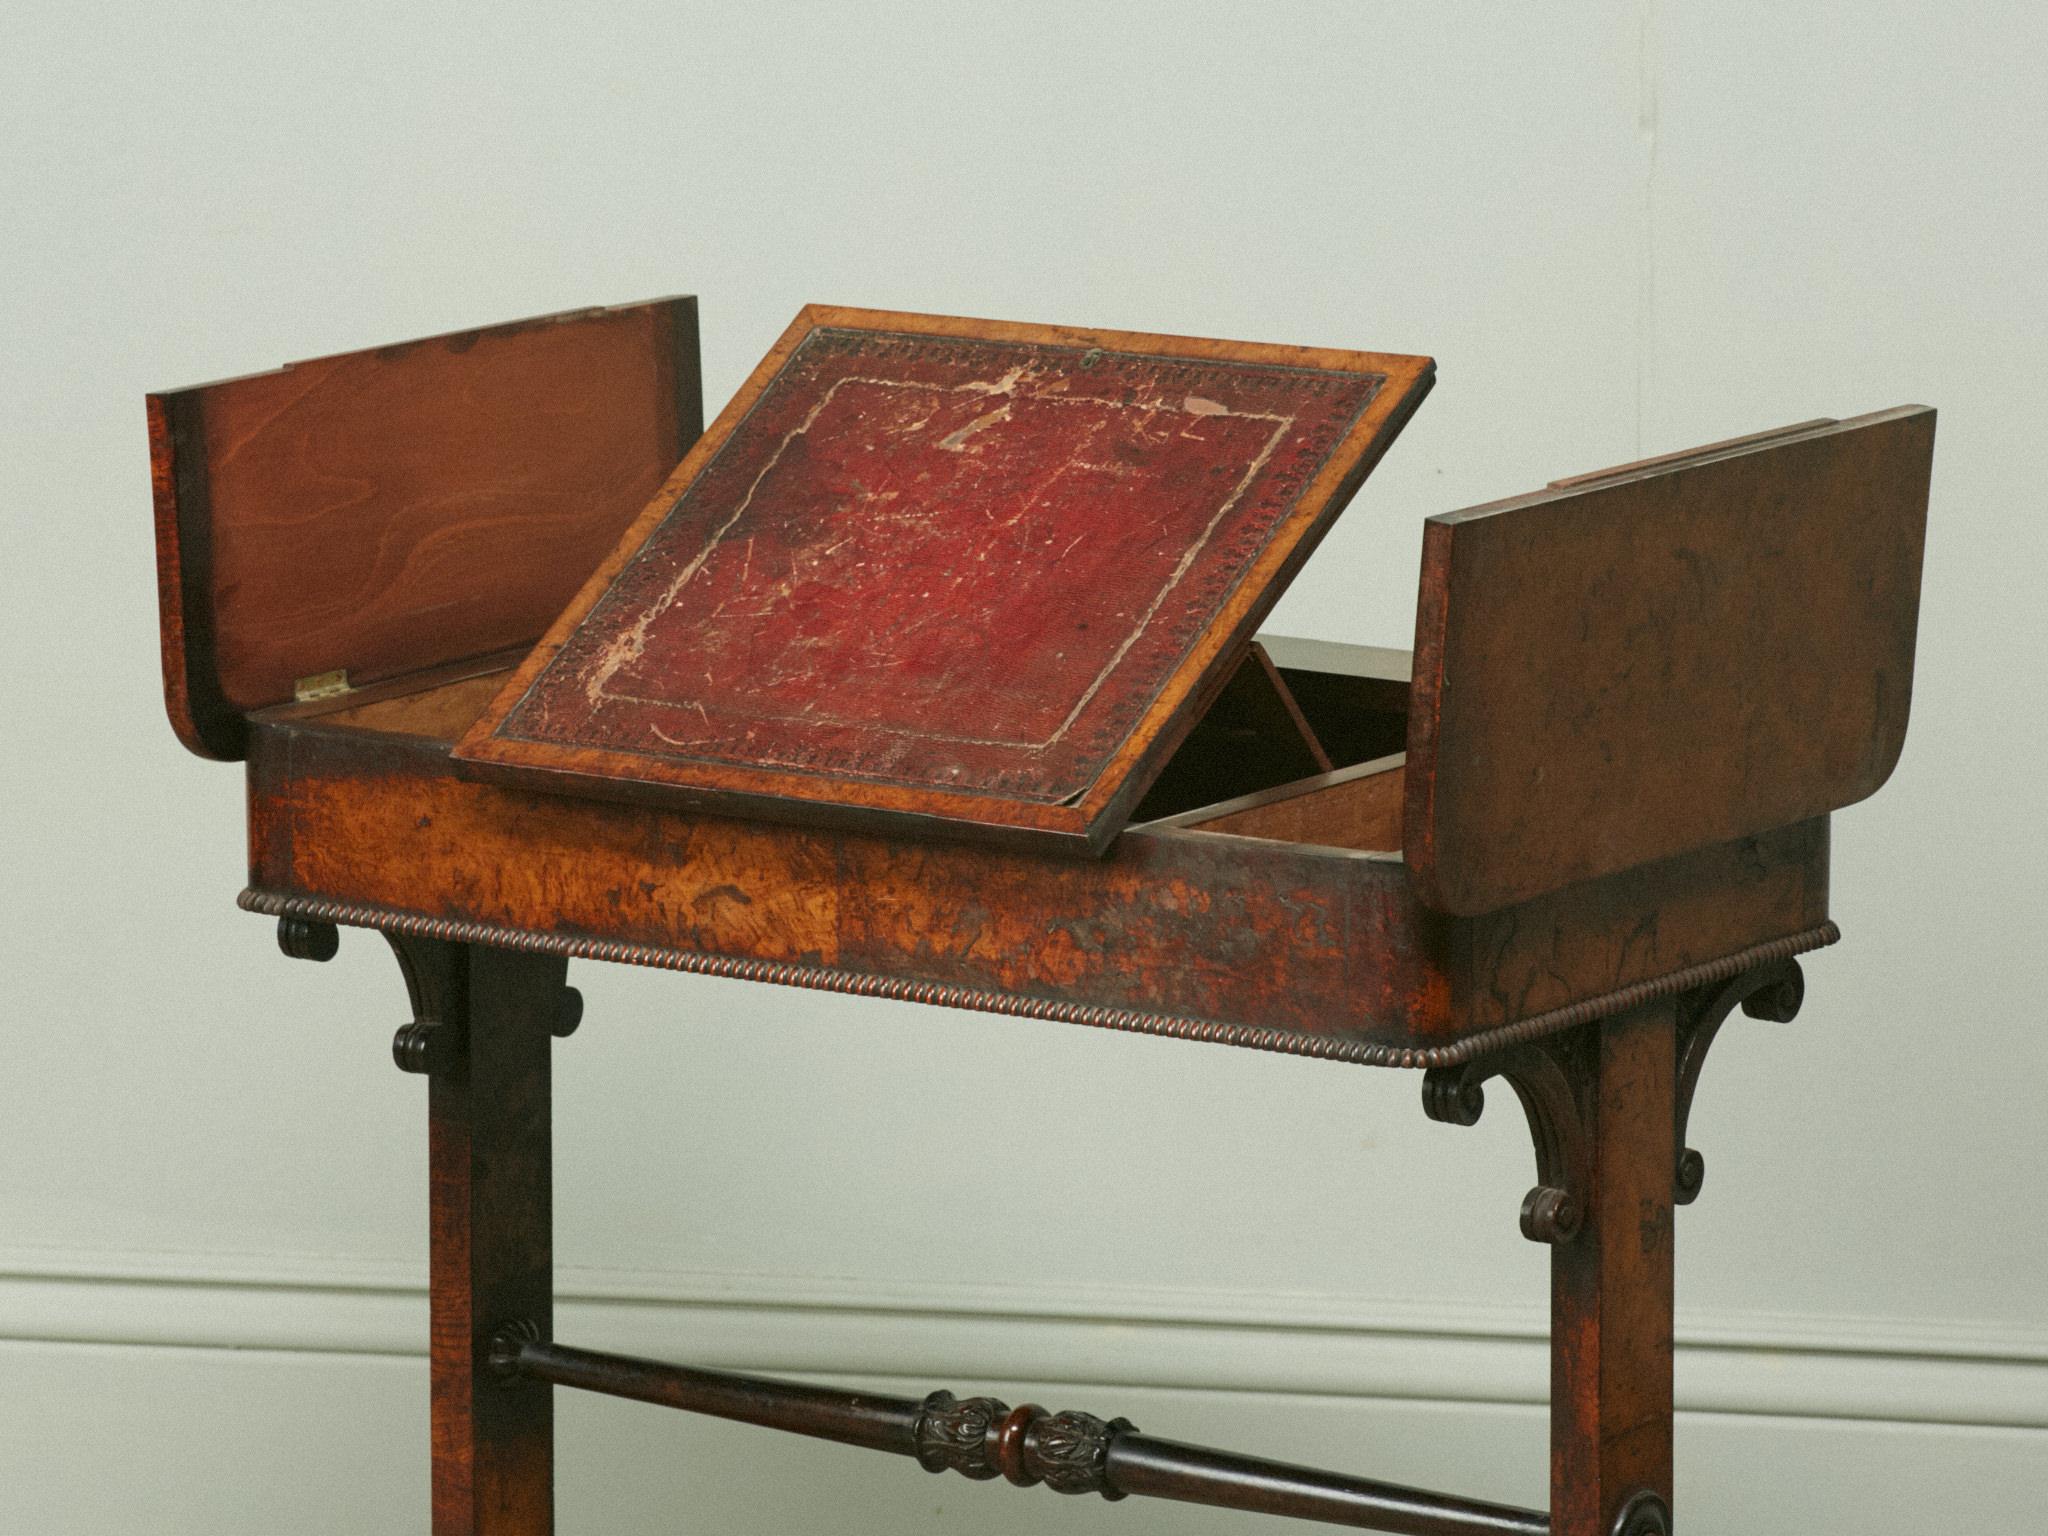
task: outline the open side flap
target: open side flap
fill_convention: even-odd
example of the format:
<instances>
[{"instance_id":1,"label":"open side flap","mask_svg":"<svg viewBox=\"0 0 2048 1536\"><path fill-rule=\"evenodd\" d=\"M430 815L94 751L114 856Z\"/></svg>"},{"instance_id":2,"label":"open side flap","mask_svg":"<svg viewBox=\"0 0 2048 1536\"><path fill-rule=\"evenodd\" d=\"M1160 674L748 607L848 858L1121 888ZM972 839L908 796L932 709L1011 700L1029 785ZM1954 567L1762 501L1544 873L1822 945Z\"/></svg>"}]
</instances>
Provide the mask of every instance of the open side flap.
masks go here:
<instances>
[{"instance_id":1,"label":"open side flap","mask_svg":"<svg viewBox=\"0 0 2048 1536\"><path fill-rule=\"evenodd\" d=\"M1498 909L1563 886L1827 814L1872 794L1891 772L1904 743L1911 694L1935 412L1910 405L1841 422L1818 422L1562 483L1539 493L1431 519L1426 527L1407 759L1404 851L1424 901L1463 916Z\"/></svg>"},{"instance_id":2,"label":"open side flap","mask_svg":"<svg viewBox=\"0 0 2048 1536\"><path fill-rule=\"evenodd\" d=\"M167 709L181 740L205 757L240 759L249 711L530 646L696 439L702 421L695 299L678 298L619 308L581 311L299 363L273 372L148 397Z\"/></svg>"}]
</instances>

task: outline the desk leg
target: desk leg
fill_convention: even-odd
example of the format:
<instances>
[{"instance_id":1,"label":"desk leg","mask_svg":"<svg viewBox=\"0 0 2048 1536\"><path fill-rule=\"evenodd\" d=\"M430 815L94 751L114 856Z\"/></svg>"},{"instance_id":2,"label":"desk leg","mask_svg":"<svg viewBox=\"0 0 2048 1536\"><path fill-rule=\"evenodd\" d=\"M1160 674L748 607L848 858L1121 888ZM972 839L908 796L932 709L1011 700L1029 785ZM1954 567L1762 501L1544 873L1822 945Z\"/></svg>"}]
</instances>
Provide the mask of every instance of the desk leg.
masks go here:
<instances>
[{"instance_id":1,"label":"desk leg","mask_svg":"<svg viewBox=\"0 0 2048 1536\"><path fill-rule=\"evenodd\" d=\"M1432 1119L1474 1125L1484 1111L1483 1083L1498 1075L1511 1084L1528 1118L1537 1156L1539 1182L1523 1201L1523 1235L1552 1247L1551 1536L1668 1536L1672 1477L1673 1209L1676 1190L1678 1000L1665 999L1572 1029L1518 1044L1426 1075L1422 1102Z\"/></svg>"},{"instance_id":2,"label":"desk leg","mask_svg":"<svg viewBox=\"0 0 2048 1536\"><path fill-rule=\"evenodd\" d=\"M1552 1515L1554 1536L1662 1536L1672 1491L1674 1001L1666 999L1608 1020L1591 1031L1580 1056L1581 1127L1588 1163L1582 1222L1574 1236L1552 1245ZM1631 1519L1621 1520L1632 1499L1637 1501Z\"/></svg>"},{"instance_id":3,"label":"desk leg","mask_svg":"<svg viewBox=\"0 0 2048 1536\"><path fill-rule=\"evenodd\" d=\"M552 1399L548 1384L494 1375L487 1362L491 1333L509 1319L529 1319L550 1337L552 1292L550 1040L563 1003L566 960L477 946L391 936L414 996L416 1019L394 1045L401 1064L429 1074L431 1217L431 1421L434 1536L545 1536L553 1530Z\"/></svg>"}]
</instances>

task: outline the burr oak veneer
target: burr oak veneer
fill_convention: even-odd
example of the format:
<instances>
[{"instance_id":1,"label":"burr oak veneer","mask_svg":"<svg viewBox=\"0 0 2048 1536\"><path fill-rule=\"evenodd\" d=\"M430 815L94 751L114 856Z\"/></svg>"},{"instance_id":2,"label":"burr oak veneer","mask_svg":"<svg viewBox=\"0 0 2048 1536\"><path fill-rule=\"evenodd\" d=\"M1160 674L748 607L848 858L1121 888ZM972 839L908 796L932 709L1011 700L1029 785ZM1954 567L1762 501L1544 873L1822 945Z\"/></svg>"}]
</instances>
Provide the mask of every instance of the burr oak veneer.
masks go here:
<instances>
[{"instance_id":1,"label":"burr oak veneer","mask_svg":"<svg viewBox=\"0 0 2048 1536\"><path fill-rule=\"evenodd\" d=\"M1904 744L1934 417L1918 406L1803 425L1585 477L1426 523L1414 653L1258 636L1260 621L1428 390L1428 359L822 308L806 309L701 437L694 301L670 300L416 342L150 399L167 702L180 737L204 756L247 759L250 910L274 916L287 954L326 959L341 926L380 929L396 951L416 1015L393 1044L399 1066L431 1078L433 1527L441 1535L552 1530L552 1387L570 1385L830 1438L981 1480L1207 1503L1397 1532L1653 1536L1671 1526L1672 1213L1703 1186L1686 1120L1708 1045L1733 1011L1789 1020L1804 989L1796 956L1827 944L1830 815L1880 786ZM552 1340L549 1049L580 1017L571 957L869 994L1423 1072L1425 1112L1469 1125L1500 1076L1528 1116L1538 1161L1520 1224L1553 1252L1552 1483L1548 1510L1521 1510L1177 1443L1118 1420L942 1392L907 1400L594 1354Z\"/></svg>"}]
</instances>

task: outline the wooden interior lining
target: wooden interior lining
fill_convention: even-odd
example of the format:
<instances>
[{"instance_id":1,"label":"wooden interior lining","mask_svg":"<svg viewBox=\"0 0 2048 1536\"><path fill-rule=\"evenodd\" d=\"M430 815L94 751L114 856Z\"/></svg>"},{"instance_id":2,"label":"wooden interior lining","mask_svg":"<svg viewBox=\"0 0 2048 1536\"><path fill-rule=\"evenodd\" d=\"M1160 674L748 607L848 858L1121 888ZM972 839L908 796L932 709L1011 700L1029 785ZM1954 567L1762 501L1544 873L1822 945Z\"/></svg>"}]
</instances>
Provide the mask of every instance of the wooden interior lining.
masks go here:
<instances>
[{"instance_id":1,"label":"wooden interior lining","mask_svg":"<svg viewBox=\"0 0 2048 1536\"><path fill-rule=\"evenodd\" d=\"M1324 773L1161 820L1155 824L1318 846L1393 853L1401 847L1405 758L1396 756Z\"/></svg>"},{"instance_id":2,"label":"wooden interior lining","mask_svg":"<svg viewBox=\"0 0 2048 1536\"><path fill-rule=\"evenodd\" d=\"M395 694L343 708L326 711L316 716L321 725L415 737L452 744L473 723L504 681L509 665L415 691ZM264 712L259 718L279 718L298 715L298 711L282 709Z\"/></svg>"},{"instance_id":3,"label":"wooden interior lining","mask_svg":"<svg viewBox=\"0 0 2048 1536\"><path fill-rule=\"evenodd\" d=\"M1155 820L1151 825L1187 827L1310 845L1391 852L1399 849L1402 759L1397 757L1311 775ZM316 720L320 726L453 743L471 725L504 681L509 668L501 665L493 670L459 677L410 692L394 691L361 702L325 701L319 706L287 706L256 713L259 721Z\"/></svg>"},{"instance_id":4,"label":"wooden interior lining","mask_svg":"<svg viewBox=\"0 0 2048 1536\"><path fill-rule=\"evenodd\" d=\"M1413 658L1407 650L1263 634L1260 638L1289 693L1329 755L1332 767L1345 767L1402 752L1405 748Z\"/></svg>"},{"instance_id":5,"label":"wooden interior lining","mask_svg":"<svg viewBox=\"0 0 2048 1536\"><path fill-rule=\"evenodd\" d=\"M1137 820L1151 820L1332 769L1332 761L1261 644L1254 641L1222 689L1175 751L1133 816Z\"/></svg>"},{"instance_id":6,"label":"wooden interior lining","mask_svg":"<svg viewBox=\"0 0 2048 1536\"><path fill-rule=\"evenodd\" d=\"M182 739L202 756L240 757L247 712L291 700L300 679L341 671L357 686L516 646L538 638L701 432L695 301L686 298L555 316L295 364L274 372L149 397L167 706Z\"/></svg>"}]
</instances>

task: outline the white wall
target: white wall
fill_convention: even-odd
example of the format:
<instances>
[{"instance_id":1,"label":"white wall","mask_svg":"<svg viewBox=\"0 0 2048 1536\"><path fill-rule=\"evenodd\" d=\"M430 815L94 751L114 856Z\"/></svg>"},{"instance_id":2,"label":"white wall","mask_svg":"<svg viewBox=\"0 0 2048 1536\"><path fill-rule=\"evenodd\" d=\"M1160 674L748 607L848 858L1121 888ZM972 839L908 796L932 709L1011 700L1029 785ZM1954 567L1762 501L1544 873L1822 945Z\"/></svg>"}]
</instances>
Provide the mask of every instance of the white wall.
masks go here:
<instances>
[{"instance_id":1,"label":"white wall","mask_svg":"<svg viewBox=\"0 0 2048 1536\"><path fill-rule=\"evenodd\" d=\"M1690 1531L1890 1533L2021 1526L2048 1501L2048 1033L2040 1026L2048 404L2048 22L2033 4L1422 6L609 6L546 17L501 8L22 5L0 30L0 393L7 1024L0 1032L0 1399L0 1532L424 1530L424 1090L388 1065L404 991L379 943L351 934L333 966L291 965L232 900L242 881L239 774L183 755L160 715L142 393L326 352L583 304L699 292L713 407L805 300L1434 353L1440 386L1280 611L1284 632L1406 645L1421 516L1603 464L1786 421L1924 400L1942 409L1913 741L1885 793L1837 819L1835 910L1848 938L1811 962L1803 1018L1724 1033L1693 1120L1711 1177L1680 1223L1680 1511ZM557 1054L562 1335L713 1363L981 1387L1133 1416L1148 1429L1540 1503L1545 1255L1514 1229L1530 1153L1512 1114L1460 1132L1424 1121L1413 1076L578 963L589 1021ZM929 1481L902 1465L609 1403L564 1400L561 1499L565 1531L1220 1531L1245 1522Z\"/></svg>"}]
</instances>

